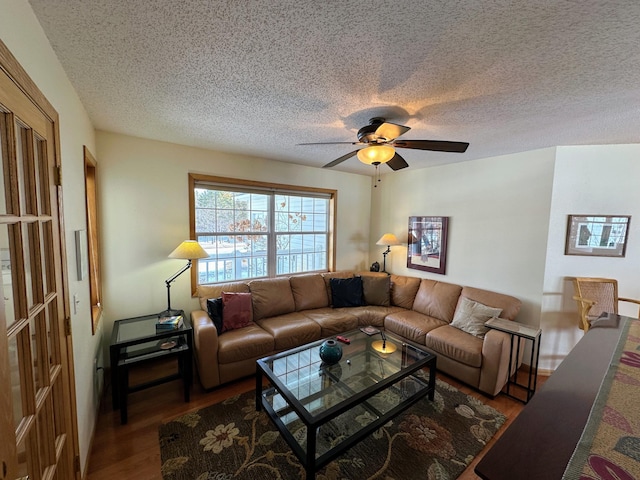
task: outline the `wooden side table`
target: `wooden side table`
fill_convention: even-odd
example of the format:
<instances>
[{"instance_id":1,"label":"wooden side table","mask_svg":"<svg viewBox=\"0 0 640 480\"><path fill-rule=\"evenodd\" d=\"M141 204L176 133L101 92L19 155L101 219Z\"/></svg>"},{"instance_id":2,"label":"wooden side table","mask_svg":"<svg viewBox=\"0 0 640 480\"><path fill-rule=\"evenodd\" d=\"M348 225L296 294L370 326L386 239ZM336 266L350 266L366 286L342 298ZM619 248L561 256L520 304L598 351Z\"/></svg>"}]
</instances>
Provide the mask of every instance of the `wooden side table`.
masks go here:
<instances>
[{"instance_id":1,"label":"wooden side table","mask_svg":"<svg viewBox=\"0 0 640 480\"><path fill-rule=\"evenodd\" d=\"M178 329L166 331L156 331L156 325L158 318L158 314L149 315L119 320L114 323L110 347L111 380L112 388L112 403L114 411L119 408L121 413L121 424L127 424L127 394L177 379L182 379L183 383L185 402L189 402L193 373L192 368L193 332L189 319L182 313L185 323ZM178 373L153 380L139 385L129 386L129 368L153 360L167 357L178 357Z\"/></svg>"},{"instance_id":2,"label":"wooden side table","mask_svg":"<svg viewBox=\"0 0 640 480\"><path fill-rule=\"evenodd\" d=\"M505 394L510 397L523 402L526 404L534 394L536 389L541 335L541 330L521 323L494 317L484 324L489 328L501 331L510 334L511 338L509 361L509 376L507 381ZM517 382L517 372L518 360L520 357L521 343L521 339L532 342L531 347L531 353L529 373L527 384L521 384ZM510 393L510 386L516 386L524 389L526 393L526 397L524 400ZM515 354L514 357L514 343L517 343Z\"/></svg>"}]
</instances>

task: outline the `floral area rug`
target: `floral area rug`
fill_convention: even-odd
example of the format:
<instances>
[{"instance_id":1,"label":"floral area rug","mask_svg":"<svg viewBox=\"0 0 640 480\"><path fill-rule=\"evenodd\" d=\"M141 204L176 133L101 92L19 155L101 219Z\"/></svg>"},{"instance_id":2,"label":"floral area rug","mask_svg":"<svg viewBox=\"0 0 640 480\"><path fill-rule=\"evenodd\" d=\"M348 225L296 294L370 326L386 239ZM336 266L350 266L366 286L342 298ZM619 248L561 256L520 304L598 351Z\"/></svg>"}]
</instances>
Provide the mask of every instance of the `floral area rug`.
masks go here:
<instances>
[{"instance_id":1,"label":"floral area rug","mask_svg":"<svg viewBox=\"0 0 640 480\"><path fill-rule=\"evenodd\" d=\"M363 479L400 480L445 480L457 478L507 419L501 413L438 379L434 401L423 399L370 435L320 470L316 475L317 480ZM185 415L160 426L159 431L163 480L228 480L232 479L271 480L278 479L287 480L305 478L305 470L266 413L255 411L255 392L252 391ZM297 434L305 434L302 424Z\"/></svg>"}]
</instances>

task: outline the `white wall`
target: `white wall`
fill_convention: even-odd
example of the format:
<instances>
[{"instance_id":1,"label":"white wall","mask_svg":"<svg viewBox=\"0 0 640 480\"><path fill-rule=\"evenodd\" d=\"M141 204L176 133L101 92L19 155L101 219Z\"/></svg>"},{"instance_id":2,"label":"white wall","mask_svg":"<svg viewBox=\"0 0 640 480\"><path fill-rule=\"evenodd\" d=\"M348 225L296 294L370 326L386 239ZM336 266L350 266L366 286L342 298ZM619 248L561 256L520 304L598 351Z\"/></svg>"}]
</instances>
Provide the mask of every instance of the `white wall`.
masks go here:
<instances>
[{"instance_id":1,"label":"white wall","mask_svg":"<svg viewBox=\"0 0 640 480\"><path fill-rule=\"evenodd\" d=\"M95 153L94 129L81 103L26 0L1 0L0 15L0 37L28 74L59 114L59 119L63 180L63 206L65 223L66 249L70 294L78 294L79 302L76 313L71 309L74 363L76 379L76 395L81 465L85 466L99 403L99 396L94 387L94 359L100 350L101 342L101 330L92 336L89 303L89 288L87 279L79 283L75 274L75 247L74 230L86 229L86 216L84 204L84 181L83 144Z\"/></svg>"},{"instance_id":2,"label":"white wall","mask_svg":"<svg viewBox=\"0 0 640 480\"><path fill-rule=\"evenodd\" d=\"M184 266L184 261L168 259L167 255L183 240L189 238L188 172L338 190L336 269L366 269L369 251L370 207L371 186L370 177L194 148L111 133L97 132L99 168L99 206L102 224L103 296L107 332L116 319L162 311L166 306L166 288L163 281ZM172 307L189 311L198 308L197 300L190 297L190 277L186 273L171 285Z\"/></svg>"},{"instance_id":3,"label":"white wall","mask_svg":"<svg viewBox=\"0 0 640 480\"><path fill-rule=\"evenodd\" d=\"M393 232L406 245L393 248L388 257L387 270L393 273L434 279L446 282L483 288L512 295L522 300L524 305L517 319L524 323L538 326L541 304L555 153L554 149L540 150L407 172L397 171L383 176L378 188L374 189L372 207L371 262L378 260L381 264L383 247L373 244L386 232ZM446 275L439 275L406 267L407 253L406 242L409 216L450 216Z\"/></svg>"},{"instance_id":4,"label":"white wall","mask_svg":"<svg viewBox=\"0 0 640 480\"><path fill-rule=\"evenodd\" d=\"M640 174L640 145L606 145L597 146L558 147L557 151L546 260L541 323L543 338L541 350L541 368L553 370L583 335L582 331L577 328L578 318L576 303L572 300L573 288L570 278L577 276L618 278L620 296L640 299L640 282L637 277L640 264L640 190L637 185ZM590 214L631 215L626 256L622 258L571 256L564 255L567 222L569 214ZM639 312L629 304L620 303L620 313L637 317Z\"/></svg>"}]
</instances>

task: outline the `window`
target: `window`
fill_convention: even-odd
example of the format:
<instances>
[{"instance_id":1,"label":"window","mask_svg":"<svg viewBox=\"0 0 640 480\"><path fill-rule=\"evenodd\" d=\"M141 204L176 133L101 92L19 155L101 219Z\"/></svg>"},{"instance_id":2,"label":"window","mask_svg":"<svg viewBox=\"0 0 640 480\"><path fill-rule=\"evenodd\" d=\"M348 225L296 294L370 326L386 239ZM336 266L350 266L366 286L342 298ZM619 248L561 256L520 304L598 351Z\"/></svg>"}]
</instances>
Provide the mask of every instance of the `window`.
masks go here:
<instances>
[{"instance_id":1,"label":"window","mask_svg":"<svg viewBox=\"0 0 640 480\"><path fill-rule=\"evenodd\" d=\"M84 152L86 198L88 250L89 280L92 323L92 330L95 335L101 314L102 305L101 294L101 283L100 262L98 238L99 229L98 228L97 201L97 162L85 145Z\"/></svg>"},{"instance_id":2,"label":"window","mask_svg":"<svg viewBox=\"0 0 640 480\"><path fill-rule=\"evenodd\" d=\"M336 191L247 181L190 174L191 210L190 214L191 228L195 238L211 256L197 261L197 269L193 269L197 284L204 284L317 271L326 271L333 268L334 229L333 225L336 197Z\"/></svg>"}]
</instances>

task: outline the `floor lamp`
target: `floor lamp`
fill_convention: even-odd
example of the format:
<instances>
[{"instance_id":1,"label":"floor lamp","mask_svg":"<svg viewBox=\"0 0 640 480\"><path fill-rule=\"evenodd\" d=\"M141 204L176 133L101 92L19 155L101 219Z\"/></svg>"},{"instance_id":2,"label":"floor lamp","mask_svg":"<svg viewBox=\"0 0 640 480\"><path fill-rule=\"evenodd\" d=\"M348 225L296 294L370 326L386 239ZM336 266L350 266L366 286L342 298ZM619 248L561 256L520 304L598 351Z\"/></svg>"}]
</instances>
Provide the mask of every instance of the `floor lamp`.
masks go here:
<instances>
[{"instance_id":1,"label":"floor lamp","mask_svg":"<svg viewBox=\"0 0 640 480\"><path fill-rule=\"evenodd\" d=\"M172 281L173 282L183 273L190 268L192 264L192 260L197 259L208 258L209 255L196 240L185 240L173 251L169 254L168 258L180 259L184 259L188 260L187 264L180 270L165 281L167 289L167 309L159 314L160 317L171 316L179 314L181 310L175 310L171 308L170 289Z\"/></svg>"},{"instance_id":2,"label":"floor lamp","mask_svg":"<svg viewBox=\"0 0 640 480\"><path fill-rule=\"evenodd\" d=\"M390 250L390 246L400 245L400 243L394 234L390 233L385 233L376 244L379 245L386 245L387 249L383 253L384 258L383 263L383 268L382 272L386 273L386 257Z\"/></svg>"}]
</instances>

